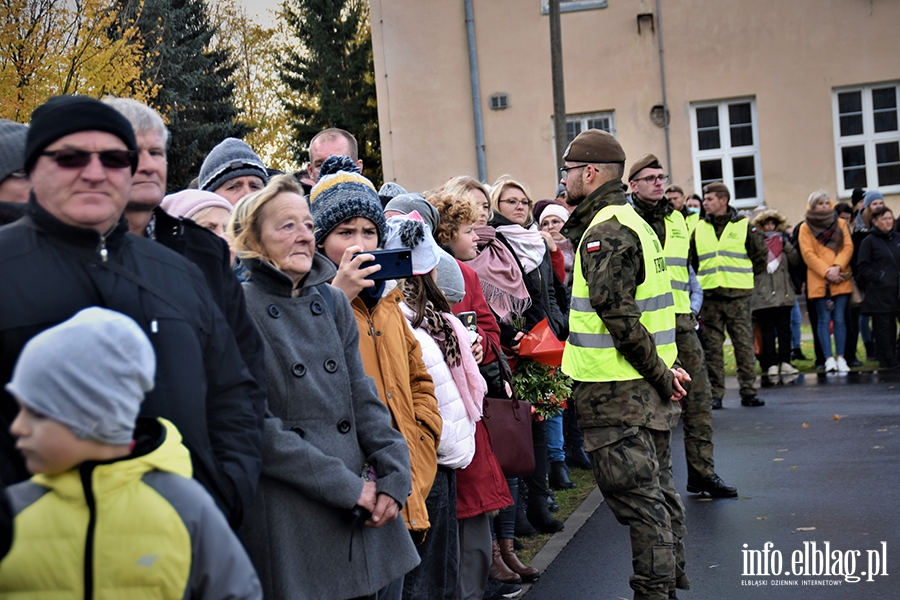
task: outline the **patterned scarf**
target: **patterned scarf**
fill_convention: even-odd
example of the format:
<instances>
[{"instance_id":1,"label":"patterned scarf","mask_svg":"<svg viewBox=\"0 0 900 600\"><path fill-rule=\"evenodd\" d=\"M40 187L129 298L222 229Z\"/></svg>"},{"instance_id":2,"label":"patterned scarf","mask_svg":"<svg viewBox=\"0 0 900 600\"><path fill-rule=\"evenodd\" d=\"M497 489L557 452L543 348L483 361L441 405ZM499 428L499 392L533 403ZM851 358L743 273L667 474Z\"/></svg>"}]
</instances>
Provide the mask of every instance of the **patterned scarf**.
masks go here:
<instances>
[{"instance_id":1,"label":"patterned scarf","mask_svg":"<svg viewBox=\"0 0 900 600\"><path fill-rule=\"evenodd\" d=\"M531 305L531 299L523 280L521 271L510 251L496 237L496 230L488 225L474 229L478 237L479 254L467 263L478 274L486 301L500 320L509 323L514 315L522 315Z\"/></svg>"},{"instance_id":2,"label":"patterned scarf","mask_svg":"<svg viewBox=\"0 0 900 600\"><path fill-rule=\"evenodd\" d=\"M819 243L829 248L836 253L840 251L843 245L843 233L839 225L839 218L836 211L825 213L807 210L805 220L811 232Z\"/></svg>"},{"instance_id":3,"label":"patterned scarf","mask_svg":"<svg viewBox=\"0 0 900 600\"><path fill-rule=\"evenodd\" d=\"M435 341L441 350L447 365L452 368L461 365L461 354L458 340L453 328L446 317L440 312L436 310L431 301L425 301L423 325L428 333ZM416 298L424 292L418 278L414 277L403 280L401 291L406 298Z\"/></svg>"}]
</instances>

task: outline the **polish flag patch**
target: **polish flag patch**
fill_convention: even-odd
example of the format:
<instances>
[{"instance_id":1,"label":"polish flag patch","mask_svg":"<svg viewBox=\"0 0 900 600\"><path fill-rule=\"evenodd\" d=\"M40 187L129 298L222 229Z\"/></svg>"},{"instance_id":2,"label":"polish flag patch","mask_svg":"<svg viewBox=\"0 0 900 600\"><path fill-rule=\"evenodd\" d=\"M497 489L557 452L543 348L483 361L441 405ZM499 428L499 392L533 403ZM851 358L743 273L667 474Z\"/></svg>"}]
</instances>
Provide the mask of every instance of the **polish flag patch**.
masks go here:
<instances>
[{"instance_id":1,"label":"polish flag patch","mask_svg":"<svg viewBox=\"0 0 900 600\"><path fill-rule=\"evenodd\" d=\"M601 247L601 241L593 241L587 243L585 247L586 252L590 253L600 251Z\"/></svg>"}]
</instances>

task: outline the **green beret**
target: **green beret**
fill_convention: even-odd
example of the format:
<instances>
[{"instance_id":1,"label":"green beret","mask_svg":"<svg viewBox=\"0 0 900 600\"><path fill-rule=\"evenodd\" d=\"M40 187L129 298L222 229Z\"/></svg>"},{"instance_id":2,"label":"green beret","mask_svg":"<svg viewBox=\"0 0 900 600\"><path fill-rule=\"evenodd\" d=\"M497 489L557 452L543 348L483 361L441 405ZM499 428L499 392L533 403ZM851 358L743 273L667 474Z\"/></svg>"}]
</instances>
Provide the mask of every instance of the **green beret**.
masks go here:
<instances>
[{"instance_id":1,"label":"green beret","mask_svg":"<svg viewBox=\"0 0 900 600\"><path fill-rule=\"evenodd\" d=\"M651 154L647 154L633 164L628 174L628 181L633 180L636 175L642 170L646 168L663 169L657 157Z\"/></svg>"},{"instance_id":2,"label":"green beret","mask_svg":"<svg viewBox=\"0 0 900 600\"><path fill-rule=\"evenodd\" d=\"M594 163L624 163L626 159L624 150L614 136L604 131L596 129L589 129L579 134L568 146L563 156L564 161Z\"/></svg>"}]
</instances>

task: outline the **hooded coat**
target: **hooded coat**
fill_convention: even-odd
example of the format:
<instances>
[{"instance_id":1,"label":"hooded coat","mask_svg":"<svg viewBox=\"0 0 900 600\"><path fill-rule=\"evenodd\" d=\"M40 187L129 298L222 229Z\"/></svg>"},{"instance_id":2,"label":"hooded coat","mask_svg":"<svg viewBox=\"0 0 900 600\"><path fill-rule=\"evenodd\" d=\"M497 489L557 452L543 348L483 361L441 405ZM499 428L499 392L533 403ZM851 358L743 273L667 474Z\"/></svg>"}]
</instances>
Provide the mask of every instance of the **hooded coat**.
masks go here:
<instances>
[{"instance_id":1,"label":"hooded coat","mask_svg":"<svg viewBox=\"0 0 900 600\"><path fill-rule=\"evenodd\" d=\"M86 462L64 473L51 476L39 475L8 489L15 516L16 539L8 557L0 564L0 595L26 599L46 597L200 599L262 599L260 583L246 553L210 496L191 476L191 459L175 426L164 420L140 419L135 432L136 447L130 456L112 461Z\"/></svg>"}]
</instances>

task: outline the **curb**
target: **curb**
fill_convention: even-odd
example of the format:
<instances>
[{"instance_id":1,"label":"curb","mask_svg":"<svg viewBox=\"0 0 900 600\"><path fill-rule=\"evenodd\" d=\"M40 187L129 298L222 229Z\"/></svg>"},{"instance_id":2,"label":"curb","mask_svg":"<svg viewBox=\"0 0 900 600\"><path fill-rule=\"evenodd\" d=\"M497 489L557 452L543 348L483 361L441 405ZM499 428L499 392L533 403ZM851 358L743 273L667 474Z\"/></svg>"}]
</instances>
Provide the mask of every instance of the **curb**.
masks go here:
<instances>
[{"instance_id":1,"label":"curb","mask_svg":"<svg viewBox=\"0 0 900 600\"><path fill-rule=\"evenodd\" d=\"M565 522L565 529L553 535L537 554L533 557L529 565L537 569L543 574L546 570L603 502L603 496L599 489L595 486L591 492ZM534 583L522 583L523 594L520 598L526 595Z\"/></svg>"}]
</instances>

